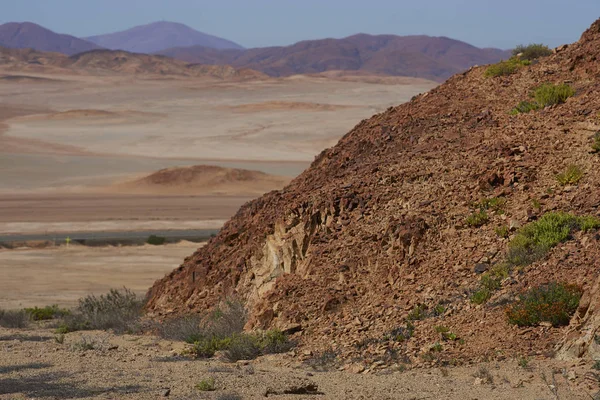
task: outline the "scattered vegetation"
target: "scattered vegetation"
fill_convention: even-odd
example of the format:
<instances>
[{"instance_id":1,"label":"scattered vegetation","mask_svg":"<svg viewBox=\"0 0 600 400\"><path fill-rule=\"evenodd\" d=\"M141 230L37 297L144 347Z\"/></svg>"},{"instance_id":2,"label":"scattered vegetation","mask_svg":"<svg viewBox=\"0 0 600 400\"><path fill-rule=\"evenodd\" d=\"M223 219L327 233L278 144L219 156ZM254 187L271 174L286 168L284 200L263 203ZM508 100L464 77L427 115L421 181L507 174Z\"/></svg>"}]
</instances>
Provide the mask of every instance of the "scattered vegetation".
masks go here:
<instances>
[{"instance_id":1,"label":"scattered vegetation","mask_svg":"<svg viewBox=\"0 0 600 400\"><path fill-rule=\"evenodd\" d=\"M23 328L27 327L29 321L29 317L24 310L0 310L0 327L9 328Z\"/></svg>"},{"instance_id":2,"label":"scattered vegetation","mask_svg":"<svg viewBox=\"0 0 600 400\"><path fill-rule=\"evenodd\" d=\"M524 45L518 45L512 52L513 56L519 55L520 60L525 60L532 61L539 58L551 55L552 51L549 47L543 44L535 44Z\"/></svg>"},{"instance_id":3,"label":"scattered vegetation","mask_svg":"<svg viewBox=\"0 0 600 400\"><path fill-rule=\"evenodd\" d=\"M547 285L541 286L531 289L521 296L517 302L507 309L507 314L509 323L521 326L535 326L542 322L549 322L555 327L569 325L570 318L577 308L582 294L582 290L579 286L553 282Z\"/></svg>"},{"instance_id":4,"label":"scattered vegetation","mask_svg":"<svg viewBox=\"0 0 600 400\"><path fill-rule=\"evenodd\" d=\"M521 59L517 57L512 57L508 60L499 62L488 67L485 72L485 77L490 77L507 76L516 73L518 69L524 66L530 65L532 63L530 61Z\"/></svg>"},{"instance_id":5,"label":"scattered vegetation","mask_svg":"<svg viewBox=\"0 0 600 400\"><path fill-rule=\"evenodd\" d=\"M413 336L415 328L414 324L412 322L408 321L405 326L402 326L395 328L386 335L385 334L384 339L391 340L398 342L403 342L409 339Z\"/></svg>"},{"instance_id":6,"label":"scattered vegetation","mask_svg":"<svg viewBox=\"0 0 600 400\"><path fill-rule=\"evenodd\" d=\"M166 243L166 238L164 237L154 235L150 235L147 240L147 243L151 245L162 245Z\"/></svg>"},{"instance_id":7,"label":"scattered vegetation","mask_svg":"<svg viewBox=\"0 0 600 400\"><path fill-rule=\"evenodd\" d=\"M63 317L70 314L69 310L60 308L56 305L52 305L41 308L36 307L32 308L25 308L24 310L29 316L32 320L36 321L45 320L49 320Z\"/></svg>"},{"instance_id":8,"label":"scattered vegetation","mask_svg":"<svg viewBox=\"0 0 600 400\"><path fill-rule=\"evenodd\" d=\"M139 320L142 314L143 302L137 297L138 296L127 288L120 290L111 289L109 293L100 296L90 295L79 300L79 304L75 311L63 317L56 333L66 333L79 330L112 330L118 333L129 332L134 332L139 330Z\"/></svg>"},{"instance_id":9,"label":"scattered vegetation","mask_svg":"<svg viewBox=\"0 0 600 400\"><path fill-rule=\"evenodd\" d=\"M572 185L576 184L581 180L584 175L583 170L579 166L575 165L569 165L564 172L561 173L556 176L558 183L564 186L567 185Z\"/></svg>"},{"instance_id":10,"label":"scattered vegetation","mask_svg":"<svg viewBox=\"0 0 600 400\"><path fill-rule=\"evenodd\" d=\"M532 207L536 210L540 211L542 207L542 205L540 201L536 198L533 198L531 201Z\"/></svg>"},{"instance_id":11,"label":"scattered vegetation","mask_svg":"<svg viewBox=\"0 0 600 400\"><path fill-rule=\"evenodd\" d=\"M441 352L443 349L442 345L438 342L437 342L433 344L430 349L431 352Z\"/></svg>"},{"instance_id":12,"label":"scattered vegetation","mask_svg":"<svg viewBox=\"0 0 600 400\"><path fill-rule=\"evenodd\" d=\"M469 226L474 227L480 227L484 225L489 221L489 217L486 211L484 210L480 210L482 211L476 212L467 217L465 221Z\"/></svg>"},{"instance_id":13,"label":"scattered vegetation","mask_svg":"<svg viewBox=\"0 0 600 400\"><path fill-rule=\"evenodd\" d=\"M509 244L509 249L507 255L507 259L510 264L516 266L520 266L527 265L543 257L552 248L558 244L569 239L572 233L577 230L587 231L591 229L595 229L600 227L600 219L590 216L578 217L571 214L560 212L551 212L543 215L539 220L529 223L518 231L516 235Z\"/></svg>"},{"instance_id":14,"label":"scattered vegetation","mask_svg":"<svg viewBox=\"0 0 600 400\"><path fill-rule=\"evenodd\" d=\"M196 383L196 389L200 390L201 391L215 391L216 389L214 377L201 380L197 385Z\"/></svg>"},{"instance_id":15,"label":"scattered vegetation","mask_svg":"<svg viewBox=\"0 0 600 400\"><path fill-rule=\"evenodd\" d=\"M600 360L597 360L592 366L592 368L596 370L600 370Z\"/></svg>"},{"instance_id":16,"label":"scattered vegetation","mask_svg":"<svg viewBox=\"0 0 600 400\"><path fill-rule=\"evenodd\" d=\"M156 327L157 334L167 339L184 341L193 345L189 352L198 358L210 358L218 351L222 351L225 358L230 361L245 360L253 359L264 354L280 353L289 351L294 345L283 332L276 330L252 333L244 333L243 329L247 319L247 313L242 303L234 300L228 300L207 316L191 315L164 321Z\"/></svg>"}]
</instances>

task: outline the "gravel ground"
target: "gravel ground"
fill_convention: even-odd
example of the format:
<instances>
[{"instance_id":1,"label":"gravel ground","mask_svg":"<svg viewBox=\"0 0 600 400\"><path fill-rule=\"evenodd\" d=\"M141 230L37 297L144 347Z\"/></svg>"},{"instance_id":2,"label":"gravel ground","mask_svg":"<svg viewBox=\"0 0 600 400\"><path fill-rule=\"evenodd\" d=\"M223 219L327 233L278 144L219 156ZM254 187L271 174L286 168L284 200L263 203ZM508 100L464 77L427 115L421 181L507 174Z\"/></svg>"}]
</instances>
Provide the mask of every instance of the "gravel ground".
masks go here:
<instances>
[{"instance_id":1,"label":"gravel ground","mask_svg":"<svg viewBox=\"0 0 600 400\"><path fill-rule=\"evenodd\" d=\"M546 360L531 360L526 368L520 367L516 361L461 367L427 369L368 371L354 374L352 366L345 371L336 370L318 371L297 359L305 354L301 351L280 355L266 356L257 360L228 363L216 359L206 360L195 360L180 355L186 346L182 343L168 341L152 336L118 335L100 331L76 332L65 335L63 343L53 329L38 325L30 330L0 328L0 399L155 399L160 398L183 399L256 399L268 397L280 399L470 399L590 399L599 387L589 365L568 365ZM214 379L216 391L204 392L196 387L201 381ZM86 342L95 349L82 350Z\"/></svg>"}]
</instances>

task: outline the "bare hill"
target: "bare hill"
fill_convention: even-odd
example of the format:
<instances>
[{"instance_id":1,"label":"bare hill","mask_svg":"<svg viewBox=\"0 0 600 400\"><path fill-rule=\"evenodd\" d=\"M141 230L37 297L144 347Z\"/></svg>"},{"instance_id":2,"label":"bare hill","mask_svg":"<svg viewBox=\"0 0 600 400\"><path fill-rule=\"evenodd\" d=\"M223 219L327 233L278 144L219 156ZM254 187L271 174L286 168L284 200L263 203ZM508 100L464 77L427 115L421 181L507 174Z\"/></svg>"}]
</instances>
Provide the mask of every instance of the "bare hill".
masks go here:
<instances>
[{"instance_id":1,"label":"bare hill","mask_svg":"<svg viewBox=\"0 0 600 400\"><path fill-rule=\"evenodd\" d=\"M258 70L272 76L287 76L297 74L310 74L333 70L358 71L396 76L409 76L441 81L474 65L488 64L508 57L510 53L497 49L481 49L463 42L443 37L378 35L359 34L342 39L329 39L305 41L286 47L273 47L242 50L218 50L200 46L175 48L161 51L161 54L191 62L206 64L226 64Z\"/></svg>"},{"instance_id":2,"label":"bare hill","mask_svg":"<svg viewBox=\"0 0 600 400\"><path fill-rule=\"evenodd\" d=\"M39 51L50 52L57 52L69 55L101 48L101 47L91 42L80 39L70 35L60 34L54 32L36 24L28 22L22 23L7 23L0 26L0 46L12 48L32 48Z\"/></svg>"},{"instance_id":3,"label":"bare hill","mask_svg":"<svg viewBox=\"0 0 600 400\"><path fill-rule=\"evenodd\" d=\"M105 74L109 73L170 76L195 77L210 77L218 79L261 79L267 76L257 71L244 68L235 68L225 65L207 65L191 64L163 56L142 54L108 50L96 50L77 54L69 57L60 53L49 53L28 49L13 49L0 47L0 67L13 71L51 72L95 74Z\"/></svg>"},{"instance_id":4,"label":"bare hill","mask_svg":"<svg viewBox=\"0 0 600 400\"><path fill-rule=\"evenodd\" d=\"M201 46L218 49L242 49L243 47L231 41L204 33L195 30L183 24L171 22L160 21L118 32L88 37L84 39L107 49L118 50L122 50L139 53L152 53L174 47Z\"/></svg>"},{"instance_id":5,"label":"bare hill","mask_svg":"<svg viewBox=\"0 0 600 400\"><path fill-rule=\"evenodd\" d=\"M274 176L258 171L239 169L225 168L216 166L199 165L188 167L178 167L163 169L147 176L119 184L114 187L119 193L164 194L226 194L231 195L248 194L259 195L282 187L289 182L289 178Z\"/></svg>"},{"instance_id":6,"label":"bare hill","mask_svg":"<svg viewBox=\"0 0 600 400\"><path fill-rule=\"evenodd\" d=\"M347 359L362 359L371 370L394 362L435 365L530 356L552 356L556 349L562 358L586 356L598 360L597 332L600 303L600 235L595 218L600 217L600 158L592 146L600 147L600 19L577 42L507 76L487 77L485 67L473 68L407 103L362 121L333 147L322 152L308 169L283 190L272 192L243 206L214 239L183 262L179 268L155 284L149 292L148 312L155 316L200 312L214 307L225 296L236 296L246 301L251 317L247 328L278 327L294 334L309 351L331 349ZM506 312L526 290L555 281L579 286L584 294L569 328L550 321L524 328L509 323ZM510 111L544 83L571 85L576 94L559 104L516 115ZM542 243L540 237L560 230L559 240ZM563 225L557 222L564 213L573 215ZM574 218L587 217L585 230L581 221Z\"/></svg>"}]
</instances>

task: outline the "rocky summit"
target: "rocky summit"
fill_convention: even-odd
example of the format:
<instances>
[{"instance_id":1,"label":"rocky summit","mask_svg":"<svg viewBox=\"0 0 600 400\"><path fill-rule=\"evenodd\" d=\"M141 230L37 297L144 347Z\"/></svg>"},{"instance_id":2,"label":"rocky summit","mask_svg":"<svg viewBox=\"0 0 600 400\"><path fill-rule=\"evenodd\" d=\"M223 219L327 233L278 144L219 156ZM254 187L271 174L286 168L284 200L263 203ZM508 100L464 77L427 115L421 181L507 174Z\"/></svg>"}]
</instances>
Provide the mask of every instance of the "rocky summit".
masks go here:
<instances>
[{"instance_id":1,"label":"rocky summit","mask_svg":"<svg viewBox=\"0 0 600 400\"><path fill-rule=\"evenodd\" d=\"M530 233L535 222L546 223L554 216L594 219L600 215L600 61L600 19L574 44L558 47L551 55L519 65L504 74L490 73L489 67L481 66L454 76L440 86L358 124L333 147L319 154L311 166L282 191L274 191L244 205L215 238L151 288L147 307L150 314L158 317L210 310L223 298L234 296L245 301L251 314L247 329L279 328L292 334L306 352L330 349L349 359L361 356L375 364L390 356L418 363L467 362L532 355L568 358L596 354L599 345L595 339L599 323L600 232L593 223L560 225L565 235L543 248L544 252L533 257L532 247L523 247L523 257L515 259L519 238ZM527 327L509 323L506 310L527 290L553 282L578 286L584 294L569 325L544 322ZM538 89L551 84L566 90L568 95L548 106ZM530 112L518 112L530 104Z\"/></svg>"}]
</instances>

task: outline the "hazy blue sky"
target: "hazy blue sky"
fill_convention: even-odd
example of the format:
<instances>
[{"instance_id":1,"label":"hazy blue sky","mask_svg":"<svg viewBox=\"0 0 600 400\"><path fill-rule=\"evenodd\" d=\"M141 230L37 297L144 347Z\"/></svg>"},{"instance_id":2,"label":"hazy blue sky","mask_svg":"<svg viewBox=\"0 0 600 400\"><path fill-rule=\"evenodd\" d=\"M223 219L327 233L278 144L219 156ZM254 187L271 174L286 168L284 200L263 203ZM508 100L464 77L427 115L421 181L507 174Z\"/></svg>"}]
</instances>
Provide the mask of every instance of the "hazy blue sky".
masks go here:
<instances>
[{"instance_id":1,"label":"hazy blue sky","mask_svg":"<svg viewBox=\"0 0 600 400\"><path fill-rule=\"evenodd\" d=\"M553 46L576 41L582 32L596 19L600 17L600 0L506 0L502 1L470 0L251 0L0 0L0 23L15 21L30 21L40 24L60 33L84 36L106 33L160 20L181 22L201 31L226 38L248 47L290 44L301 40L329 37L342 37L361 32L376 34L385 33L404 35L423 34L456 38L481 47L490 46L508 48L520 43L543 42Z\"/></svg>"}]
</instances>

